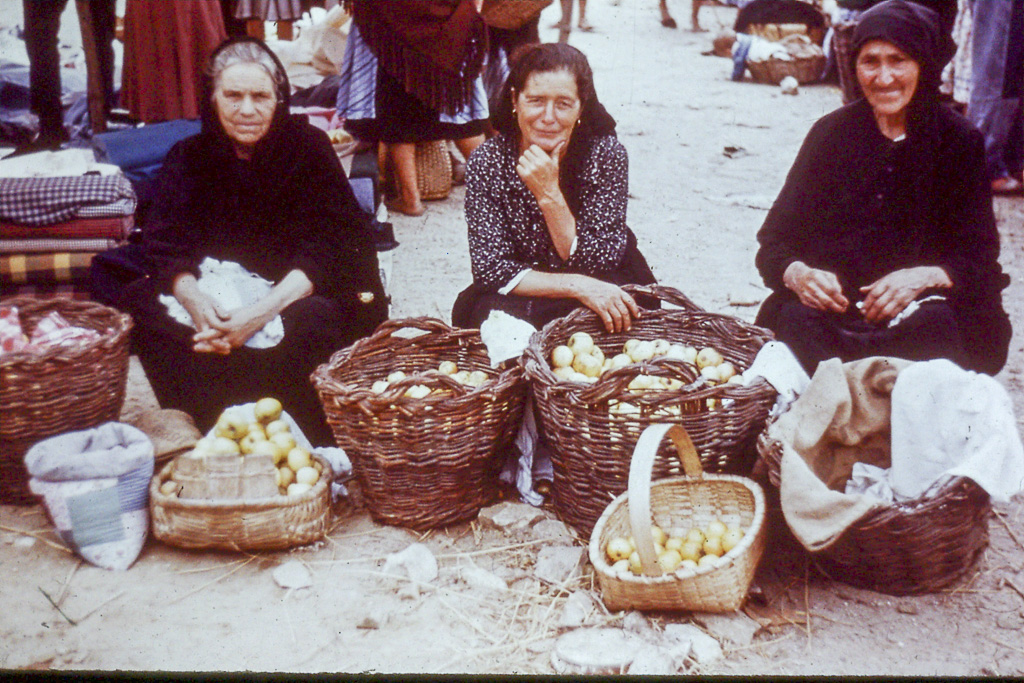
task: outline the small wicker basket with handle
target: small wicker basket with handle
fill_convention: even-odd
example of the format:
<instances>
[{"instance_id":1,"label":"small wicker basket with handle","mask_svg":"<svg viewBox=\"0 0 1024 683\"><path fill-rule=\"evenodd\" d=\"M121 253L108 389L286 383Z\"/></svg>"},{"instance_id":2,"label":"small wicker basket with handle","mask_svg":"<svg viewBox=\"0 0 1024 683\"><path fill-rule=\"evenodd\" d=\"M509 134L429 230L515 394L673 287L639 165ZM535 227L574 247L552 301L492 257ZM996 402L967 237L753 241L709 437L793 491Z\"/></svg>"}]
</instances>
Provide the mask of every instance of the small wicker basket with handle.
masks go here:
<instances>
[{"instance_id":1,"label":"small wicker basket with handle","mask_svg":"<svg viewBox=\"0 0 1024 683\"><path fill-rule=\"evenodd\" d=\"M628 492L619 496L610 504L596 524L590 538L589 557L598 577L604 603L611 610L678 610L725 612L736 610L742 605L764 549L767 530L765 499L760 486L746 477L704 474L693 443L681 425L657 424L646 428L637 442L630 468ZM713 520L739 525L745 532L741 542L719 558L714 566L663 573L657 562L651 528L652 522L663 529L705 527ZM637 576L629 571L616 572L608 562L605 549L610 538L634 536L643 571ZM671 438L687 475L651 482L651 471L659 445L666 435Z\"/></svg>"}]
</instances>

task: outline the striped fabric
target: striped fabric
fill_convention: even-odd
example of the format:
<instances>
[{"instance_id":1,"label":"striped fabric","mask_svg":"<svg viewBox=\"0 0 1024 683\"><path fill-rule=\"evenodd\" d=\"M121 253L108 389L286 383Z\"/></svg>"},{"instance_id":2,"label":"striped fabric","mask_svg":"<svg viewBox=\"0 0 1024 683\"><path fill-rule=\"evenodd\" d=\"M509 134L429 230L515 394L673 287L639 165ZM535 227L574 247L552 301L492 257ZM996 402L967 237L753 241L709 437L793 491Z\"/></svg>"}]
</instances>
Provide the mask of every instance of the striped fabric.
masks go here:
<instances>
[{"instance_id":1,"label":"striped fabric","mask_svg":"<svg viewBox=\"0 0 1024 683\"><path fill-rule=\"evenodd\" d=\"M0 222L0 239L34 239L49 238L72 239L91 239L101 238L113 240L125 240L134 225L134 216L130 214L92 218L76 218L65 222L40 226L27 226Z\"/></svg>"},{"instance_id":2,"label":"striped fabric","mask_svg":"<svg viewBox=\"0 0 1024 683\"><path fill-rule=\"evenodd\" d=\"M123 241L115 239L101 238L75 238L71 239L53 238L39 238L37 239L0 239L0 254L33 254L71 252L85 252L94 253L108 250L121 245Z\"/></svg>"},{"instance_id":3,"label":"striped fabric","mask_svg":"<svg viewBox=\"0 0 1024 683\"><path fill-rule=\"evenodd\" d=\"M15 287L26 285L40 286L44 287L62 284L75 285L87 288L89 280L89 269L95 253L85 252L61 252L42 254L20 254L0 255L0 295L9 296Z\"/></svg>"}]
</instances>

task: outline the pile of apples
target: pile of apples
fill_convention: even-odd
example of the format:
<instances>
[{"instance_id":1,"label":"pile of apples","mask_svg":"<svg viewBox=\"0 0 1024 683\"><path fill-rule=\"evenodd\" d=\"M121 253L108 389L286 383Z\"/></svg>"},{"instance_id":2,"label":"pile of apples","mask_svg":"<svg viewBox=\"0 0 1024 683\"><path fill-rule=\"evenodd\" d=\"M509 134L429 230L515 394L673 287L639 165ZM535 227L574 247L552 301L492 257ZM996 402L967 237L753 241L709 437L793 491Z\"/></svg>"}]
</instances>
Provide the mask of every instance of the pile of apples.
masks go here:
<instances>
[{"instance_id":1,"label":"pile of apples","mask_svg":"<svg viewBox=\"0 0 1024 683\"><path fill-rule=\"evenodd\" d=\"M490 377L485 372L478 370L468 371L459 369L457 363L449 360L441 361L437 369L441 373L447 375L461 384L475 388L485 383ZM422 384L415 384L408 388L403 396L418 399L424 398L433 394L445 394L450 393L442 387L432 388ZM374 381L370 390L377 394L383 393L392 384L404 380L408 375L401 370L390 373L385 379Z\"/></svg>"},{"instance_id":2,"label":"pile of apples","mask_svg":"<svg viewBox=\"0 0 1024 683\"><path fill-rule=\"evenodd\" d=\"M715 566L723 555L727 553L740 543L746 533L737 525L727 526L722 520L714 519L705 528L675 529L669 534L654 524L651 528L658 564L663 573L671 573L679 569L692 570ZM613 571L617 573L631 572L636 575L643 573L634 538L612 537L606 544L605 553Z\"/></svg>"},{"instance_id":3,"label":"pile of apples","mask_svg":"<svg viewBox=\"0 0 1024 683\"><path fill-rule=\"evenodd\" d=\"M212 434L199 439L193 449L181 457L202 458L214 455L237 455L243 458L248 455L270 456L276 469L276 480L280 495L300 495L310 490L320 478L322 467L305 448L298 446L288 423L280 418L284 408L276 398L266 397L256 402L254 408L256 422L251 422L236 410L229 409L220 414ZM169 479L161 485L161 491L166 495L175 495L177 483Z\"/></svg>"},{"instance_id":4,"label":"pile of apples","mask_svg":"<svg viewBox=\"0 0 1024 683\"><path fill-rule=\"evenodd\" d=\"M572 334L566 344L557 346L551 352L551 365L554 373L560 380L584 383L595 383L604 372L659 357L679 360L695 366L701 375L709 384L732 383L743 383L735 366L713 347L698 348L680 344L675 344L663 339L649 340L628 339L623 345L622 352L608 358L587 332L577 332ZM651 390L676 390L683 386L683 382L677 379L639 374L629 383L629 389L635 392Z\"/></svg>"}]
</instances>

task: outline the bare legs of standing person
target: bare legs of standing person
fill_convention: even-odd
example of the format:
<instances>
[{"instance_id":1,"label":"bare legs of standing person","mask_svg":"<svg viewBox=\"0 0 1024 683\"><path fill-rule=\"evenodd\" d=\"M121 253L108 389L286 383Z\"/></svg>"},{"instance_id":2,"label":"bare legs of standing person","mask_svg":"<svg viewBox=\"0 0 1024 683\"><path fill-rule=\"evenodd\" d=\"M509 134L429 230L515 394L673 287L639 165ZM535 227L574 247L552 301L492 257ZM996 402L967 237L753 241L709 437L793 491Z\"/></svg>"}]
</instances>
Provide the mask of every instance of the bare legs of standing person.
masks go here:
<instances>
[{"instance_id":1,"label":"bare legs of standing person","mask_svg":"<svg viewBox=\"0 0 1024 683\"><path fill-rule=\"evenodd\" d=\"M418 184L415 157L415 143L390 143L387 148L394 169L398 195L388 206L390 210L411 216L421 216L425 211L421 198ZM468 159L470 154L481 144L485 141L485 136L481 134L474 136L455 140L455 144L464 158Z\"/></svg>"},{"instance_id":2,"label":"bare legs of standing person","mask_svg":"<svg viewBox=\"0 0 1024 683\"><path fill-rule=\"evenodd\" d=\"M398 196L395 201L388 205L389 209L411 216L418 216L426 212L421 200L417 179L415 160L415 143L392 143L388 145L388 149L394 169L398 188Z\"/></svg>"}]
</instances>

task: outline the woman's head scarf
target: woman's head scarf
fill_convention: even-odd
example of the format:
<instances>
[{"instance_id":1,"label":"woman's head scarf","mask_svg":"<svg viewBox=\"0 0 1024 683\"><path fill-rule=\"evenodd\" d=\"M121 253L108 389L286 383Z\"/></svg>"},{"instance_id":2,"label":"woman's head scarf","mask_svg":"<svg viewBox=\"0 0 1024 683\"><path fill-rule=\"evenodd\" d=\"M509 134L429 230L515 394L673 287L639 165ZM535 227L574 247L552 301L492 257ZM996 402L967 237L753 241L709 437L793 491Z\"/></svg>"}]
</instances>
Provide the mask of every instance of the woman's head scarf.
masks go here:
<instances>
[{"instance_id":1,"label":"woman's head scarf","mask_svg":"<svg viewBox=\"0 0 1024 683\"><path fill-rule=\"evenodd\" d=\"M943 30L942 22L938 13L922 4L908 0L887 0L868 10L862 15L854 31L850 57L854 72L859 52L870 40L881 40L895 45L918 63L920 70L919 81L913 102L933 101L937 98L943 69L956 52L956 45L947 31Z\"/></svg>"},{"instance_id":2,"label":"woman's head scarf","mask_svg":"<svg viewBox=\"0 0 1024 683\"><path fill-rule=\"evenodd\" d=\"M213 69L217 59L225 50L237 45L251 45L253 53L260 52L269 57L269 61L274 67L273 72L269 74L274 83L277 96L277 103L270 128L265 138L271 136L290 115L290 85L285 68L277 56L260 39L249 37L240 37L226 40L211 53L203 80L203 86L201 91L200 112L203 134L211 135L220 141L231 142L219 119L213 99L216 77ZM265 63L253 62L265 67Z\"/></svg>"}]
</instances>

